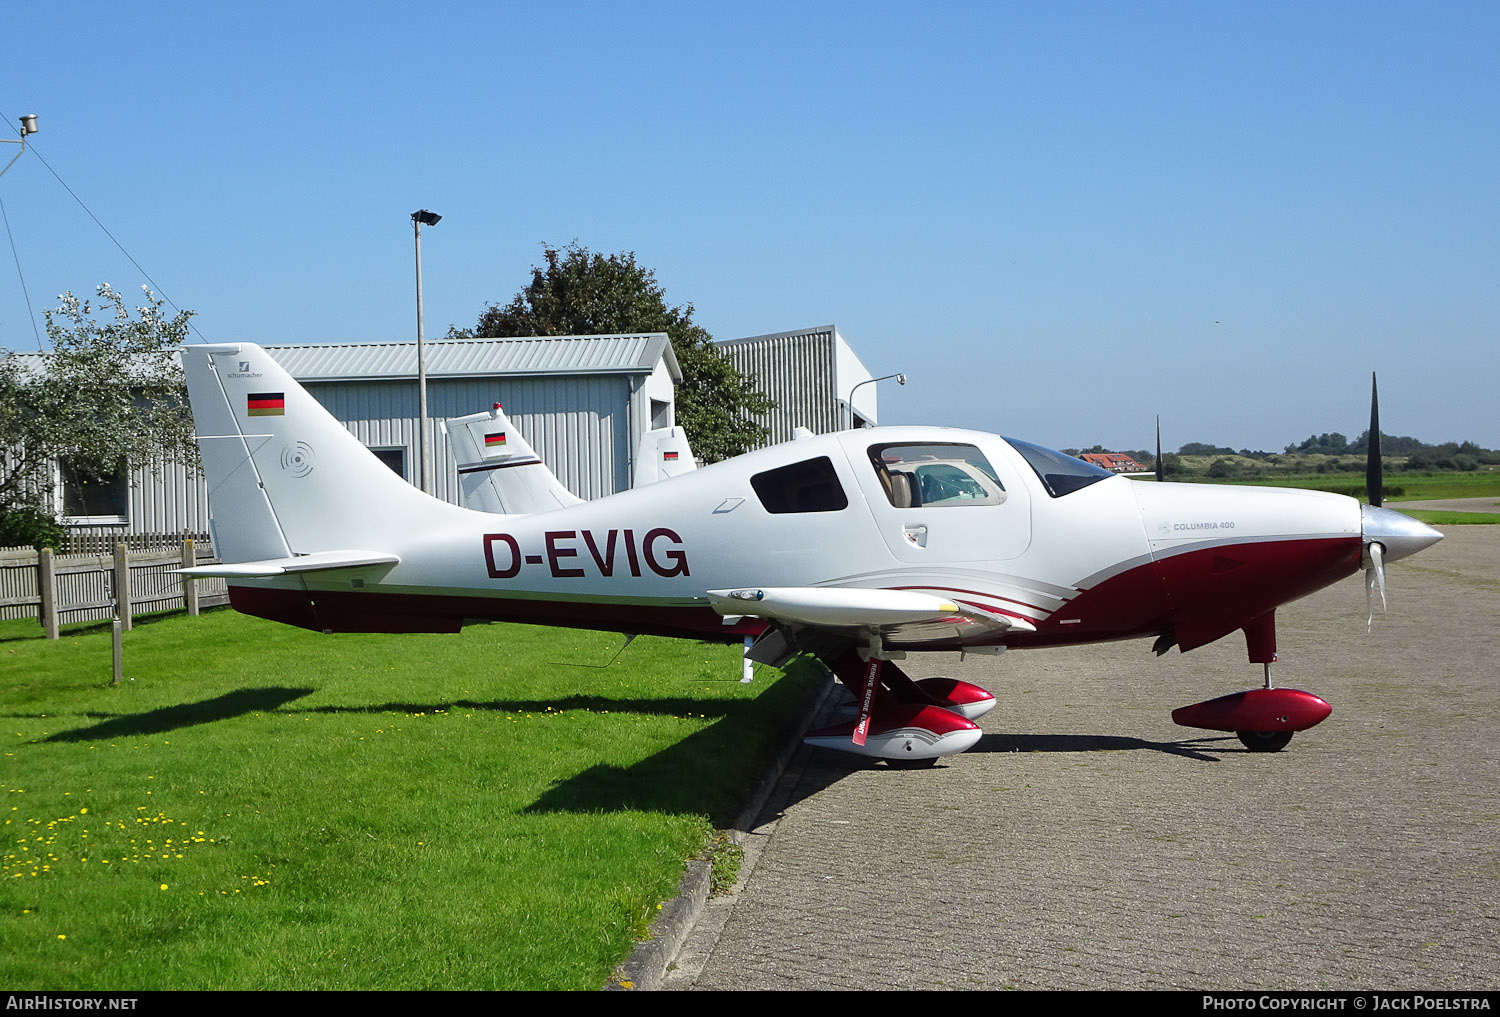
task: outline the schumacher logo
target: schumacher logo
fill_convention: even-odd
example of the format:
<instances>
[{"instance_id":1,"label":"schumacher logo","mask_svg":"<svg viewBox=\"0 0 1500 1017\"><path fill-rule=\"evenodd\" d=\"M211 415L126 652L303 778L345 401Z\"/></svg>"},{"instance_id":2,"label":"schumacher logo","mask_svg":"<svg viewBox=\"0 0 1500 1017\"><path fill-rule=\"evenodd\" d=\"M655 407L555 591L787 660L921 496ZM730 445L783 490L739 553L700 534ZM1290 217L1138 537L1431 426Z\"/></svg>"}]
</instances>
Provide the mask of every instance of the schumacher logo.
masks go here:
<instances>
[{"instance_id":1,"label":"schumacher logo","mask_svg":"<svg viewBox=\"0 0 1500 1017\"><path fill-rule=\"evenodd\" d=\"M680 536L671 529L659 527L650 530L638 541L633 529L608 529L600 536L589 530L547 531L543 533L544 553L523 553L518 540L508 533L492 533L483 535L484 556L489 576L496 579L509 579L518 576L524 566L544 566L553 578L581 578L593 572L602 577L613 577L617 568L628 569L630 576L641 577L643 565L657 575L666 578L690 575L687 556Z\"/></svg>"}]
</instances>

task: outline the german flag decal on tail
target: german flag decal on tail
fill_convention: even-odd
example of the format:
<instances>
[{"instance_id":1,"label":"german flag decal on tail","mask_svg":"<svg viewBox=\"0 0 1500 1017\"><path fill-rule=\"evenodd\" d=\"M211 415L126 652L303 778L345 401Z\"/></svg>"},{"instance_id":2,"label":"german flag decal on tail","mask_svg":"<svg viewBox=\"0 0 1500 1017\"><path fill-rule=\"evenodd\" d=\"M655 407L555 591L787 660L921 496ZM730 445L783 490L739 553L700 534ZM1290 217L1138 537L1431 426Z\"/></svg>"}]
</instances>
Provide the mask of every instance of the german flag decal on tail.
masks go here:
<instances>
[{"instance_id":1,"label":"german flag decal on tail","mask_svg":"<svg viewBox=\"0 0 1500 1017\"><path fill-rule=\"evenodd\" d=\"M493 432L484 434L484 442L486 448L491 448L502 447L506 445L507 441L505 432Z\"/></svg>"},{"instance_id":2,"label":"german flag decal on tail","mask_svg":"<svg viewBox=\"0 0 1500 1017\"><path fill-rule=\"evenodd\" d=\"M273 393L249 393L247 399L247 415L252 417L259 416L285 415L284 392Z\"/></svg>"}]
</instances>

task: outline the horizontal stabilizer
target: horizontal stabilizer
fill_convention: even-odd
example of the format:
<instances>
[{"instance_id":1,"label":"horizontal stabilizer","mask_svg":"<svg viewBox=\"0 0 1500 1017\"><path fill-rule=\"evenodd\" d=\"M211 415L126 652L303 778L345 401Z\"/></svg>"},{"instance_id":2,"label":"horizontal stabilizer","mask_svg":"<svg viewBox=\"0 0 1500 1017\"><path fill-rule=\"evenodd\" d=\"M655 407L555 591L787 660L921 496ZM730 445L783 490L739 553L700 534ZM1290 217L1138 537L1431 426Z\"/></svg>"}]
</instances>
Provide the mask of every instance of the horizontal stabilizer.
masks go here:
<instances>
[{"instance_id":1,"label":"horizontal stabilizer","mask_svg":"<svg viewBox=\"0 0 1500 1017\"><path fill-rule=\"evenodd\" d=\"M377 552L352 550L320 552L286 558L192 567L173 571L190 578L218 577L227 578L266 578L284 575L399 564L400 558L395 555Z\"/></svg>"}]
</instances>

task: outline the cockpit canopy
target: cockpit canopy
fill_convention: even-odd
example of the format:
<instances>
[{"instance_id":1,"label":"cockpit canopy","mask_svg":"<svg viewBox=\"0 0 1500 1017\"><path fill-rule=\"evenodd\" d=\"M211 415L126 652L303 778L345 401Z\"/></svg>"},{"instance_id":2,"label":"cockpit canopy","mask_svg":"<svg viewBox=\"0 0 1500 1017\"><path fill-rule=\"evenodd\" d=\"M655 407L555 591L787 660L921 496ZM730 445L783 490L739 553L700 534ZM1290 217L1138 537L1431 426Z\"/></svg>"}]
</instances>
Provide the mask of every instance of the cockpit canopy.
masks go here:
<instances>
[{"instance_id":1,"label":"cockpit canopy","mask_svg":"<svg viewBox=\"0 0 1500 1017\"><path fill-rule=\"evenodd\" d=\"M1055 498L1067 495L1113 475L1108 471L1084 461L1051 449L1006 436L1006 441L1023 456L1036 473L1049 495Z\"/></svg>"}]
</instances>

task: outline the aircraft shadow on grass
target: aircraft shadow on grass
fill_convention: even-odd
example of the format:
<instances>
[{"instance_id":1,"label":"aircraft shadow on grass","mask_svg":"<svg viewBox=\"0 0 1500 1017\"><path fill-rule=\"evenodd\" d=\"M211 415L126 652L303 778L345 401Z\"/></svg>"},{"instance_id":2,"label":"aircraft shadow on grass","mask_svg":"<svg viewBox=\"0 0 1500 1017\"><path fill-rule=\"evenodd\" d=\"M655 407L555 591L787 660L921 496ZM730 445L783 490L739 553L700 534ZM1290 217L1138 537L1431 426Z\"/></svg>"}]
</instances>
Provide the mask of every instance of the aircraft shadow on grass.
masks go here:
<instances>
[{"instance_id":1,"label":"aircraft shadow on grass","mask_svg":"<svg viewBox=\"0 0 1500 1017\"><path fill-rule=\"evenodd\" d=\"M758 755L769 761L787 732L757 732L751 718L758 712L754 703L682 697L630 700L581 695L548 700L455 700L451 702L394 702L357 706L320 706L282 712L332 714L428 713L459 709L509 714L584 711L655 716L699 716L714 719L709 726L630 766L596 765L559 782L524 810L530 813L644 811L706 813L719 828L733 824L748 797L742 788L727 787L719 777L724 759ZM280 711L315 690L274 686L239 690L201 701L101 719L98 723L52 734L46 742L79 742L158 734L258 712ZM994 734L984 736L972 752L1092 752L1148 749L1211 763L1231 747L1212 744L1229 738L1195 738L1174 742L1154 742L1125 736ZM788 804L810 797L851 774L880 764L861 757L817 752L802 769ZM805 715L812 703L800 711L783 709L783 716ZM805 691L789 689L786 695L807 695Z\"/></svg>"},{"instance_id":2,"label":"aircraft shadow on grass","mask_svg":"<svg viewBox=\"0 0 1500 1017\"><path fill-rule=\"evenodd\" d=\"M243 689L198 702L170 706L135 714L117 715L88 726L55 733L46 738L44 742L70 742L93 741L165 733L184 728L229 719L253 712L273 711L314 691L308 688L274 687Z\"/></svg>"}]
</instances>

